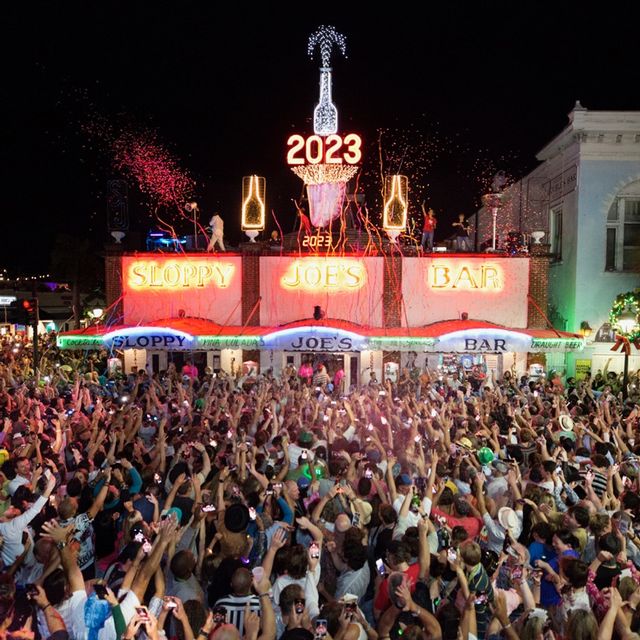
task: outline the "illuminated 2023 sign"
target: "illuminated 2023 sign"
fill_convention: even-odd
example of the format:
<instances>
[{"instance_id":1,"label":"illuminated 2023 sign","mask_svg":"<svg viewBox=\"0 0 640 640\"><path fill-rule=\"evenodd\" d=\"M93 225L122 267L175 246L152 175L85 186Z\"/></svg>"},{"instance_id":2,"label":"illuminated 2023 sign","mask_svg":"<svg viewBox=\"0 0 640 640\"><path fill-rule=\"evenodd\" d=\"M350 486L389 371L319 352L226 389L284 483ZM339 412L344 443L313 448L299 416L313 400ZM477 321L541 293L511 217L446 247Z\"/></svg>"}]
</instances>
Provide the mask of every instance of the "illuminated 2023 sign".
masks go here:
<instances>
[{"instance_id":1,"label":"illuminated 2023 sign","mask_svg":"<svg viewBox=\"0 0 640 640\"><path fill-rule=\"evenodd\" d=\"M316 250L324 248L327 249L331 249L333 244L331 233L319 233L315 235L307 235L302 239L301 246L311 250Z\"/></svg>"},{"instance_id":2,"label":"illuminated 2023 sign","mask_svg":"<svg viewBox=\"0 0 640 640\"><path fill-rule=\"evenodd\" d=\"M305 138L299 134L293 134L288 138L287 143L289 150L287 154L287 161L288 165L323 164L348 164L355 165L361 162L362 154L362 141L359 135L352 133L343 136L335 134L324 137L315 134Z\"/></svg>"},{"instance_id":3,"label":"illuminated 2023 sign","mask_svg":"<svg viewBox=\"0 0 640 640\"><path fill-rule=\"evenodd\" d=\"M430 288L437 290L468 290L501 291L504 285L502 273L502 269L497 264L481 264L477 265L454 262L449 263L445 262L432 264L429 269L428 280Z\"/></svg>"},{"instance_id":4,"label":"illuminated 2023 sign","mask_svg":"<svg viewBox=\"0 0 640 640\"><path fill-rule=\"evenodd\" d=\"M229 285L235 271L235 266L231 263L221 261L201 260L188 260L160 262L155 260L141 260L131 263L126 274L127 285L132 289L168 289L191 288L204 288L210 285L225 289Z\"/></svg>"},{"instance_id":5,"label":"illuminated 2023 sign","mask_svg":"<svg viewBox=\"0 0 640 640\"><path fill-rule=\"evenodd\" d=\"M291 263L285 274L281 277L280 282L282 287L289 290L324 291L338 292L343 291L354 291L360 289L366 282L366 270L364 264L358 260L346 258L332 258L320 260L296 260Z\"/></svg>"}]
</instances>

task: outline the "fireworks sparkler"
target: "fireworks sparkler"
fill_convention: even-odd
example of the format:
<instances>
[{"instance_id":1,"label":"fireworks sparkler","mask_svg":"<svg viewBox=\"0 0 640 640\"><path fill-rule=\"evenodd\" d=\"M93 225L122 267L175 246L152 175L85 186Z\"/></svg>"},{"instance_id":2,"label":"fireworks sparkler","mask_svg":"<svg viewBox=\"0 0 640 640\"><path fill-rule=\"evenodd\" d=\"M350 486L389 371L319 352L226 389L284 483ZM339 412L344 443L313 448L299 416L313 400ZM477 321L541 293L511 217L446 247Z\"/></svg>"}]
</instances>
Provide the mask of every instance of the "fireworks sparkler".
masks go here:
<instances>
[{"instance_id":1,"label":"fireworks sparkler","mask_svg":"<svg viewBox=\"0 0 640 640\"><path fill-rule=\"evenodd\" d=\"M308 44L308 54L313 59L315 49L318 48L321 59L322 67L329 68L330 64L331 56L334 45L338 47L342 54L346 57L346 40L345 36L337 31L335 27L328 25L322 25L309 37Z\"/></svg>"}]
</instances>

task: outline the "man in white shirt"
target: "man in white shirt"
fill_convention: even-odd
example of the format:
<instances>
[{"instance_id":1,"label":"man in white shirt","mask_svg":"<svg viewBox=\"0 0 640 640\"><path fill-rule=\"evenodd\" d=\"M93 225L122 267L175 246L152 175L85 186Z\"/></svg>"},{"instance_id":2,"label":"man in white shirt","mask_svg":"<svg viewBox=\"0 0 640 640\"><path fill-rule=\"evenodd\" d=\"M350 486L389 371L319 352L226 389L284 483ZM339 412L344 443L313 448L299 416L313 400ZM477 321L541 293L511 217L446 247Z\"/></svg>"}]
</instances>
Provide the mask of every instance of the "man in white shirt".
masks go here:
<instances>
[{"instance_id":1,"label":"man in white shirt","mask_svg":"<svg viewBox=\"0 0 640 640\"><path fill-rule=\"evenodd\" d=\"M32 505L24 513L20 514L20 510L15 507L11 507L5 512L0 520L0 535L4 539L4 543L0 551L5 566L10 566L18 557L24 553L24 546L22 540L22 534L28 525L41 511L55 487L56 482L55 478L52 474L48 480L47 486L42 496L38 497Z\"/></svg>"},{"instance_id":2,"label":"man in white shirt","mask_svg":"<svg viewBox=\"0 0 640 640\"><path fill-rule=\"evenodd\" d=\"M11 496L13 496L18 487L22 485L30 485L32 476L31 469L31 462L29 458L24 457L20 457L15 460L16 477L12 480L10 482L8 486L8 491Z\"/></svg>"},{"instance_id":3,"label":"man in white shirt","mask_svg":"<svg viewBox=\"0 0 640 640\"><path fill-rule=\"evenodd\" d=\"M306 451L306 461L310 463L314 460L314 454L311 449L314 443L313 433L302 431L299 435L296 443L289 443L288 450L290 465L290 470L294 470L298 468L300 458Z\"/></svg>"}]
</instances>

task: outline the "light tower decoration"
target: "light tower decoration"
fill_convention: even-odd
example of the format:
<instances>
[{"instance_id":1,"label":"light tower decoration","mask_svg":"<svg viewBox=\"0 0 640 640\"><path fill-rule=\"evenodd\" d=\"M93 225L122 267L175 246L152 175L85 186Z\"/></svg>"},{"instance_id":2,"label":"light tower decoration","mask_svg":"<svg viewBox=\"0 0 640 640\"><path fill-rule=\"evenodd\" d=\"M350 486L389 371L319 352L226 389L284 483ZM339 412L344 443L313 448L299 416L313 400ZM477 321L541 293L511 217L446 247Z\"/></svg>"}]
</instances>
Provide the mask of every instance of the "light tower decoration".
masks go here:
<instances>
[{"instance_id":1,"label":"light tower decoration","mask_svg":"<svg viewBox=\"0 0 640 640\"><path fill-rule=\"evenodd\" d=\"M483 205L491 211L492 217L492 244L491 251L496 253L497 247L497 217L499 209L503 206L505 197L504 189L507 181L504 171L498 171L494 177L492 184L492 189L491 193L483 194L482 199ZM478 219L476 219L476 227L478 224Z\"/></svg>"},{"instance_id":2,"label":"light tower decoration","mask_svg":"<svg viewBox=\"0 0 640 640\"><path fill-rule=\"evenodd\" d=\"M119 179L115 179L107 181L107 215L109 231L118 245L121 242L129 228L128 205L128 191L126 181Z\"/></svg>"},{"instance_id":3,"label":"light tower decoration","mask_svg":"<svg viewBox=\"0 0 640 640\"><path fill-rule=\"evenodd\" d=\"M408 206L408 177L401 175L390 175L385 177L385 182L383 220L383 228L389 236L391 243L396 243L397 237L406 229Z\"/></svg>"},{"instance_id":4,"label":"light tower decoration","mask_svg":"<svg viewBox=\"0 0 640 640\"><path fill-rule=\"evenodd\" d=\"M333 46L337 46L346 58L346 38L332 26L321 25L310 37L308 43L308 54L312 59L316 48L320 51L321 62L320 73L320 90L319 101L314 110L314 133L321 136L325 136L337 133L338 129L338 114L336 106L332 103L332 80L330 63Z\"/></svg>"},{"instance_id":5,"label":"light tower decoration","mask_svg":"<svg viewBox=\"0 0 640 640\"><path fill-rule=\"evenodd\" d=\"M265 203L266 181L264 177L252 175L243 177L242 184L242 195L241 226L246 235L250 238L250 242L254 242L259 232L264 230L265 226L265 211L266 207Z\"/></svg>"},{"instance_id":6,"label":"light tower decoration","mask_svg":"<svg viewBox=\"0 0 640 640\"><path fill-rule=\"evenodd\" d=\"M346 183L359 171L357 166L362 158L360 136L353 133L342 136L338 134L338 111L332 100L332 80L330 63L332 50L335 45L346 57L346 39L332 26L321 26L309 37L308 52L312 58L317 47L321 56L319 101L315 107L313 120L314 134L307 137L297 134L290 135L287 142L288 148L287 161L296 175L301 178L307 187L310 220L314 226L322 228L326 227L341 214L346 192Z\"/></svg>"}]
</instances>

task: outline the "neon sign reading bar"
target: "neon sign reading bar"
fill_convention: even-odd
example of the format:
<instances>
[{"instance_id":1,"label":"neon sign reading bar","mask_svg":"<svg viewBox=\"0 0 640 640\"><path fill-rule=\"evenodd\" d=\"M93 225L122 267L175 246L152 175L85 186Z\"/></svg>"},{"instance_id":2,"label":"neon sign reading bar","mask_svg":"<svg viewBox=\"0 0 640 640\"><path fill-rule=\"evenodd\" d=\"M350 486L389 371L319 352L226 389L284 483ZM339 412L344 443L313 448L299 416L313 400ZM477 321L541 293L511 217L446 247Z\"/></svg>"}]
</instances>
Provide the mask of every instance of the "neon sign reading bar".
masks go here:
<instances>
[{"instance_id":1,"label":"neon sign reading bar","mask_svg":"<svg viewBox=\"0 0 640 640\"><path fill-rule=\"evenodd\" d=\"M431 265L428 277L430 288L438 290L474 290L499 291L503 289L504 284L502 276L502 270L499 266L492 264L483 264L476 266L471 264L437 263Z\"/></svg>"}]
</instances>

